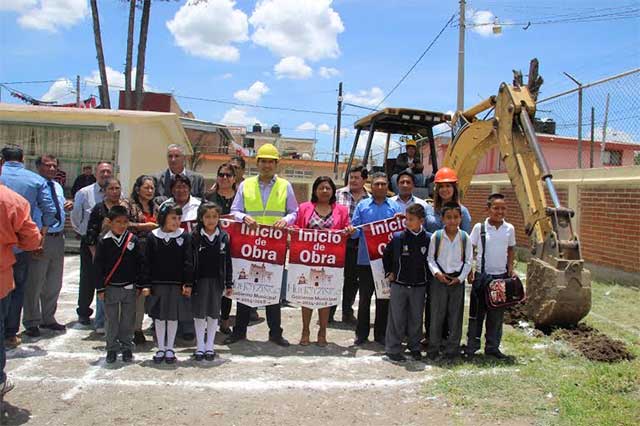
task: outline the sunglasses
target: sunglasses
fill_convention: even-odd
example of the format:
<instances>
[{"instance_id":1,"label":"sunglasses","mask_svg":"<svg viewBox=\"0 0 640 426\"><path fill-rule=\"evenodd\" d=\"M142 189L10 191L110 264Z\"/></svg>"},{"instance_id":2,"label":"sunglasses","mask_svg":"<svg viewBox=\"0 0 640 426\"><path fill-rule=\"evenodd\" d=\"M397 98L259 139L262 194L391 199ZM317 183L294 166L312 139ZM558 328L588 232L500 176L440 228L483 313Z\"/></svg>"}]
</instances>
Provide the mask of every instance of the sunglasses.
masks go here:
<instances>
[{"instance_id":1,"label":"sunglasses","mask_svg":"<svg viewBox=\"0 0 640 426\"><path fill-rule=\"evenodd\" d=\"M229 173L218 173L218 175L217 176L221 178L224 177L229 178L233 177L233 175Z\"/></svg>"}]
</instances>

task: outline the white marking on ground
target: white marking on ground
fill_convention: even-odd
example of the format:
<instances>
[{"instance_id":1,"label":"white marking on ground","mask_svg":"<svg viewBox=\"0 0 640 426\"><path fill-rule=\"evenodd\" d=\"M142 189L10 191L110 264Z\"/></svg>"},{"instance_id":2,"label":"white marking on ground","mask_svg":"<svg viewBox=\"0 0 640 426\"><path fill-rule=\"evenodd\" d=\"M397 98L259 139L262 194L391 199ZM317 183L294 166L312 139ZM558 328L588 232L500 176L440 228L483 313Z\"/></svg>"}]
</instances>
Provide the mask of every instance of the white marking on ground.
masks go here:
<instances>
[{"instance_id":1,"label":"white marking on ground","mask_svg":"<svg viewBox=\"0 0 640 426\"><path fill-rule=\"evenodd\" d=\"M102 362L99 364L91 367L86 370L83 376L79 379L74 379L76 384L73 388L66 392L61 395L61 399L67 401L73 399L77 394L81 392L86 388L95 384L96 377L102 369Z\"/></svg>"}]
</instances>

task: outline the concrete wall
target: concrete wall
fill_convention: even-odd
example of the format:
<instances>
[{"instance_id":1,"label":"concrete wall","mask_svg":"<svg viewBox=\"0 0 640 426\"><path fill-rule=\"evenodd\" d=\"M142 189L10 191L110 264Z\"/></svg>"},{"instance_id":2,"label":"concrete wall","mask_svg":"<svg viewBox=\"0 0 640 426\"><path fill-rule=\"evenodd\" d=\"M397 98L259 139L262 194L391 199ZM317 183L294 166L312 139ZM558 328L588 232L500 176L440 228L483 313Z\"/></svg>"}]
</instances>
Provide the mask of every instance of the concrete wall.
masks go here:
<instances>
[{"instance_id":1,"label":"concrete wall","mask_svg":"<svg viewBox=\"0 0 640 426\"><path fill-rule=\"evenodd\" d=\"M640 202L640 166L635 166L623 167L575 170L559 170L554 172L554 182L562 205L572 208L576 213L572 221L573 228L580 238L583 258L588 262L607 268L611 268L633 274L640 284ZM507 197L508 207L507 220L515 225L517 232L517 242L519 246L528 247L530 243L523 229L523 217L510 182L505 174L489 174L475 177L468 192L464 197L463 202L470 210L474 223L483 219L486 215L486 198L490 192L500 191Z\"/></svg>"}]
</instances>

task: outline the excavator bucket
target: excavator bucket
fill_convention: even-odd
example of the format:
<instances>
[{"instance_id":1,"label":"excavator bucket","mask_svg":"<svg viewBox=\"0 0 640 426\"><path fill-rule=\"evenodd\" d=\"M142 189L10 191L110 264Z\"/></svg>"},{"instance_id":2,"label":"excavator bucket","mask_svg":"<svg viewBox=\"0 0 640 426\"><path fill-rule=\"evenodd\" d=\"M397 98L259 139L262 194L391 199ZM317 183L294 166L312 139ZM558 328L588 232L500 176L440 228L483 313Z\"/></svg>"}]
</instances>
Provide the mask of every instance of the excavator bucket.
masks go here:
<instances>
[{"instance_id":1,"label":"excavator bucket","mask_svg":"<svg viewBox=\"0 0 640 426\"><path fill-rule=\"evenodd\" d=\"M553 326L571 326L576 324L587 315L591 307L591 273L584 268L581 260L559 261L559 268L538 258L532 258L528 263L526 287L527 291L527 302L526 302L528 317L534 321L536 327L543 328Z\"/></svg>"}]
</instances>

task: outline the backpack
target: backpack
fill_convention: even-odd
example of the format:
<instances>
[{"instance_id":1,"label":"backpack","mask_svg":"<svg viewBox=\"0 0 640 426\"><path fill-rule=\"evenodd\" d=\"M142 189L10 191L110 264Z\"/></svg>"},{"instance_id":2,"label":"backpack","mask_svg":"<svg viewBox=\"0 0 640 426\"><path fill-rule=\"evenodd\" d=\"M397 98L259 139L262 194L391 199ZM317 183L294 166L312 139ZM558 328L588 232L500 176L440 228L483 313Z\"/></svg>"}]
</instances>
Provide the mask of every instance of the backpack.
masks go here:
<instances>
[{"instance_id":1,"label":"backpack","mask_svg":"<svg viewBox=\"0 0 640 426\"><path fill-rule=\"evenodd\" d=\"M440 247L442 243L444 229L438 229L433 235L435 238L435 248L434 259L437 265L441 271L445 271L438 262L438 256L440 251ZM461 260L463 264L461 270L456 273L447 274L451 276L458 277L462 271L462 268L464 268L464 264L466 261L466 250L468 238L468 234L460 229L459 231L461 234L462 243L461 248Z\"/></svg>"}]
</instances>

